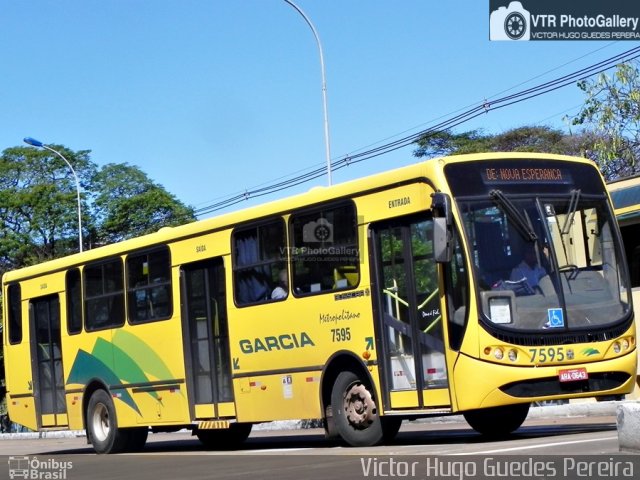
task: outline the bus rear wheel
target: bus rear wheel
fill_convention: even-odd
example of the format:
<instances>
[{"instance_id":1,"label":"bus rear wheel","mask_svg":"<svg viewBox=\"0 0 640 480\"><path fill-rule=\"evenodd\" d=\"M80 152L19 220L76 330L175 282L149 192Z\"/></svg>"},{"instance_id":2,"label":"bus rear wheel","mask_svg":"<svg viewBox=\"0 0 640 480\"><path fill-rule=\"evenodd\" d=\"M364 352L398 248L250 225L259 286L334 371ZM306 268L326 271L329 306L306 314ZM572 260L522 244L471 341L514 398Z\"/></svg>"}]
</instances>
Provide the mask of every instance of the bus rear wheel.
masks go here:
<instances>
[{"instance_id":1,"label":"bus rear wheel","mask_svg":"<svg viewBox=\"0 0 640 480\"><path fill-rule=\"evenodd\" d=\"M526 419L530 405L529 403L511 405L472 410L463 413L466 421L474 430L483 435L493 437L500 437L508 435L518 429Z\"/></svg>"},{"instance_id":2,"label":"bus rear wheel","mask_svg":"<svg viewBox=\"0 0 640 480\"><path fill-rule=\"evenodd\" d=\"M118 428L114 405L110 395L104 390L99 389L92 394L89 400L86 413L86 419L87 433L95 451L100 454L118 453L124 451L130 439L130 435L128 431Z\"/></svg>"},{"instance_id":3,"label":"bus rear wheel","mask_svg":"<svg viewBox=\"0 0 640 480\"><path fill-rule=\"evenodd\" d=\"M340 437L348 444L352 446L371 446L380 443L383 439L383 429L381 419L378 413L377 407L370 388L358 375L351 371L343 371L337 377L332 388L331 399L331 408L336 430Z\"/></svg>"},{"instance_id":4,"label":"bus rear wheel","mask_svg":"<svg viewBox=\"0 0 640 480\"><path fill-rule=\"evenodd\" d=\"M144 447L146 443L149 431L147 427L142 427L138 428L134 428L128 429L126 431L129 436L127 442L125 446L124 451L129 452L140 452Z\"/></svg>"},{"instance_id":5,"label":"bus rear wheel","mask_svg":"<svg viewBox=\"0 0 640 480\"><path fill-rule=\"evenodd\" d=\"M252 423L233 423L226 429L196 430L195 434L201 442L205 448L210 449L227 450L239 447L250 435L252 428Z\"/></svg>"}]
</instances>

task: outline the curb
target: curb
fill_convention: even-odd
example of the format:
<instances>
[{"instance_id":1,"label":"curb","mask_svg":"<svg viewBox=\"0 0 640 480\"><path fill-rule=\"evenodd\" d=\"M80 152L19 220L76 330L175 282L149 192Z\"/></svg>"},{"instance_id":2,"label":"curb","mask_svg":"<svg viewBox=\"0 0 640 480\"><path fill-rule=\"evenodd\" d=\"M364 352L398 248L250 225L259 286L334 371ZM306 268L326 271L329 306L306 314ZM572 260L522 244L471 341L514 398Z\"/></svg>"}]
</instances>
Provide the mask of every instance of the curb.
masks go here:
<instances>
[{"instance_id":1,"label":"curb","mask_svg":"<svg viewBox=\"0 0 640 480\"><path fill-rule=\"evenodd\" d=\"M636 402L618 401L605 401L601 402L570 403L563 405L557 405L538 407L532 407L527 418L538 418L542 419L547 418L582 417L611 416L615 416L617 407L622 404Z\"/></svg>"},{"instance_id":2,"label":"curb","mask_svg":"<svg viewBox=\"0 0 640 480\"><path fill-rule=\"evenodd\" d=\"M619 447L620 451L627 452L640 452L640 402L620 404L617 408L617 424Z\"/></svg>"}]
</instances>

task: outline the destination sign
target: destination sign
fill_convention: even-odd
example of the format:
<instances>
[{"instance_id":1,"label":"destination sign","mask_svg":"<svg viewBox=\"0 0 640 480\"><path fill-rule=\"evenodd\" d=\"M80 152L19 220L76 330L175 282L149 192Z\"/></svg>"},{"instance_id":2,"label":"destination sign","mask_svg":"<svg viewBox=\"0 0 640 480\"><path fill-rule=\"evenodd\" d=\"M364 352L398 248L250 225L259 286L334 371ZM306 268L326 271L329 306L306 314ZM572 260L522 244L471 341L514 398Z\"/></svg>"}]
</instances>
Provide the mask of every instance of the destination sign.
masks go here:
<instances>
[{"instance_id":1,"label":"destination sign","mask_svg":"<svg viewBox=\"0 0 640 480\"><path fill-rule=\"evenodd\" d=\"M595 164L561 159L535 158L499 158L475 161L458 162L445 165L444 171L454 197L477 196L488 196L491 190L499 189L504 195L526 194L537 195L568 194L573 189L580 189L583 194L602 195L605 190L602 179Z\"/></svg>"},{"instance_id":2,"label":"destination sign","mask_svg":"<svg viewBox=\"0 0 640 480\"><path fill-rule=\"evenodd\" d=\"M546 183L563 184L572 183L572 179L570 174L566 169L542 167L543 168L519 167L501 167L497 168L487 167L481 170L481 176L485 184L520 183Z\"/></svg>"}]
</instances>

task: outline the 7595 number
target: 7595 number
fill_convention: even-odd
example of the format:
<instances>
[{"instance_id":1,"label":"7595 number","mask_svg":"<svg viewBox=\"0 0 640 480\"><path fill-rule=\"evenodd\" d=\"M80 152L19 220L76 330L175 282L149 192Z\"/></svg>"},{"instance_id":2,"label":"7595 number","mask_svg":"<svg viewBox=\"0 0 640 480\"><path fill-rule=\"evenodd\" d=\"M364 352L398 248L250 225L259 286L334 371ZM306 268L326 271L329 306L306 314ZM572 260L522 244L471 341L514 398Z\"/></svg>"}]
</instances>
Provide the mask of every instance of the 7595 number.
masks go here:
<instances>
[{"instance_id":1,"label":"7595 number","mask_svg":"<svg viewBox=\"0 0 640 480\"><path fill-rule=\"evenodd\" d=\"M351 340L351 335L349 326L345 328L339 328L331 329L332 337L332 341L335 342L342 342Z\"/></svg>"},{"instance_id":2,"label":"7595 number","mask_svg":"<svg viewBox=\"0 0 640 480\"><path fill-rule=\"evenodd\" d=\"M530 360L531 363L542 363L558 361L558 362L562 361L566 359L565 351L564 347L547 347L549 348L529 349L531 355Z\"/></svg>"}]
</instances>

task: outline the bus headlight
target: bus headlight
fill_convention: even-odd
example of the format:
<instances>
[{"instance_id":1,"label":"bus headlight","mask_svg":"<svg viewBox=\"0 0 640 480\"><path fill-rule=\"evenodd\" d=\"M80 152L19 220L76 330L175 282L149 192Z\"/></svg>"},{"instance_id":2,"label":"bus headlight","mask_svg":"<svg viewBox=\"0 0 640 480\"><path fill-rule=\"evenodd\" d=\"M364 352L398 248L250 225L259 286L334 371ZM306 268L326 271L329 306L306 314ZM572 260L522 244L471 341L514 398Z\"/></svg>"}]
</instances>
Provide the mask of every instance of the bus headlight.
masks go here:
<instances>
[{"instance_id":1,"label":"bus headlight","mask_svg":"<svg viewBox=\"0 0 640 480\"><path fill-rule=\"evenodd\" d=\"M613 350L616 354L620 353L621 349L621 346L619 342L617 340L613 345Z\"/></svg>"},{"instance_id":2,"label":"bus headlight","mask_svg":"<svg viewBox=\"0 0 640 480\"><path fill-rule=\"evenodd\" d=\"M498 348L497 347L494 351L494 355L497 360L502 360L504 357L504 353L502 349Z\"/></svg>"},{"instance_id":3,"label":"bus headlight","mask_svg":"<svg viewBox=\"0 0 640 480\"><path fill-rule=\"evenodd\" d=\"M513 362L517 361L518 356L518 352L517 351L512 349L513 350L509 350L508 355L509 360Z\"/></svg>"},{"instance_id":4,"label":"bus headlight","mask_svg":"<svg viewBox=\"0 0 640 480\"><path fill-rule=\"evenodd\" d=\"M628 350L630 345L628 340L625 338L626 339L622 339L621 343L624 350Z\"/></svg>"}]
</instances>

